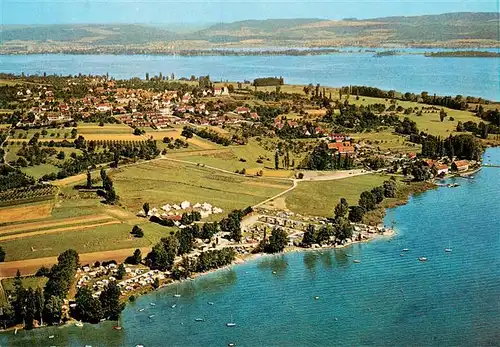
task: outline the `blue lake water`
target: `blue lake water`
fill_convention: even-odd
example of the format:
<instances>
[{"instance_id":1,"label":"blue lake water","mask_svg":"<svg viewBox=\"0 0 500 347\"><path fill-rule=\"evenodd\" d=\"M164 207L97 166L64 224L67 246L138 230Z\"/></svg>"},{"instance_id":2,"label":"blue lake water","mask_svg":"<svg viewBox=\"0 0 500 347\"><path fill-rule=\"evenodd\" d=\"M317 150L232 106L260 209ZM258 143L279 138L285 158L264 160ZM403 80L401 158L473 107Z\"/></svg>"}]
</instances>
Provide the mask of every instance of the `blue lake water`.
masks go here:
<instances>
[{"instance_id":1,"label":"blue lake water","mask_svg":"<svg viewBox=\"0 0 500 347\"><path fill-rule=\"evenodd\" d=\"M450 179L461 186L454 188L442 187L411 198L408 204L388 211L385 224L396 223L397 236L336 250L323 250L264 257L161 290L139 298L134 304L128 305L122 315L123 331L114 331L110 322L95 326L52 328L0 335L0 344L12 346L48 345L67 346L136 346L226 346L229 342L241 346L322 346L329 345L428 346L432 345L475 346L500 345L500 168L484 168L471 179ZM500 147L486 151L484 162L500 164ZM233 329L224 325L232 320L238 325ZM404 247L410 249L403 257L399 255ZM428 262L419 262L419 256L427 256ZM444 252L446 247L452 247L453 253ZM206 322L196 322L195 318L204 318ZM353 264L352 259L360 259L361 263ZM180 298L172 297L178 290Z\"/></svg>"},{"instance_id":2,"label":"blue lake water","mask_svg":"<svg viewBox=\"0 0 500 347\"><path fill-rule=\"evenodd\" d=\"M144 77L147 71L152 75L161 73L168 75L173 72L176 76L209 75L215 80L243 81L265 76L283 76L286 83L299 84L319 83L325 86L366 85L405 92L419 93L423 90L440 95L467 95L481 97L492 100L500 100L500 58L427 58L422 55L402 55L377 58L371 53L344 53L338 54L315 56L211 56L189 57L149 55L0 55L0 71L5 73L48 74L109 74L117 78ZM436 51L440 49L413 49L409 52Z\"/></svg>"}]
</instances>

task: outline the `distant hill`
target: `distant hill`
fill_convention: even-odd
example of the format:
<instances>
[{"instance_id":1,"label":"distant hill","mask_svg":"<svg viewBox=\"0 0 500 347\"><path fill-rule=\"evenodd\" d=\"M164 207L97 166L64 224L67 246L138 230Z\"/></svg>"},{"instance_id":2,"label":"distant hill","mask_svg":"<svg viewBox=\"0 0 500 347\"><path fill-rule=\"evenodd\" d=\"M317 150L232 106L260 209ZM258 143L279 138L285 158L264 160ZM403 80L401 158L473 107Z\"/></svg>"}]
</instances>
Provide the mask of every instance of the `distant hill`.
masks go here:
<instances>
[{"instance_id":1,"label":"distant hill","mask_svg":"<svg viewBox=\"0 0 500 347\"><path fill-rule=\"evenodd\" d=\"M337 21L311 18L287 19L251 20L214 24L209 26L177 25L127 25L123 24L77 25L1 26L0 41L4 46L0 48L0 52L38 52L91 51L95 49L104 49L108 52L111 47L144 47L145 51L152 49L196 49L227 47L278 46L372 46L397 45L467 47L500 46L498 30L499 20L499 13L446 13L448 14L404 17L391 17L368 19L351 18Z\"/></svg>"},{"instance_id":2,"label":"distant hill","mask_svg":"<svg viewBox=\"0 0 500 347\"><path fill-rule=\"evenodd\" d=\"M136 44L143 44L158 41L170 41L176 39L179 35L170 31L160 28L142 25L128 24L82 25L51 25L29 26L3 26L0 35L0 42L17 41L27 41L46 42L50 41L61 42L80 42L92 45Z\"/></svg>"}]
</instances>

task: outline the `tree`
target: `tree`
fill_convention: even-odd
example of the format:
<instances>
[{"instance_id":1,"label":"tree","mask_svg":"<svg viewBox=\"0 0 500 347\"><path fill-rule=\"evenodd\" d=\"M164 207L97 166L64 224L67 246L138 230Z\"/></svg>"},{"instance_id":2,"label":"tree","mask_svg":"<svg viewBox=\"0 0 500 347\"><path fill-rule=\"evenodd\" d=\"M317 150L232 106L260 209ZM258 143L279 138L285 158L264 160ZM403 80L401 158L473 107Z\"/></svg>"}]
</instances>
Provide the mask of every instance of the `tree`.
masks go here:
<instances>
[{"instance_id":1,"label":"tree","mask_svg":"<svg viewBox=\"0 0 500 347\"><path fill-rule=\"evenodd\" d=\"M138 238L142 238L144 236L144 232L143 232L142 228L137 225L135 225L132 229L131 234Z\"/></svg>"},{"instance_id":2,"label":"tree","mask_svg":"<svg viewBox=\"0 0 500 347\"><path fill-rule=\"evenodd\" d=\"M442 123L447 116L447 113L443 110L445 109L441 109L440 112L440 120Z\"/></svg>"},{"instance_id":3,"label":"tree","mask_svg":"<svg viewBox=\"0 0 500 347\"><path fill-rule=\"evenodd\" d=\"M125 263L135 265L140 264L142 260L142 254L140 249L136 249L133 254L133 255L126 258Z\"/></svg>"},{"instance_id":4,"label":"tree","mask_svg":"<svg viewBox=\"0 0 500 347\"><path fill-rule=\"evenodd\" d=\"M120 280L124 278L126 274L126 270L124 265L122 262L118 267L116 275L116 278Z\"/></svg>"},{"instance_id":5,"label":"tree","mask_svg":"<svg viewBox=\"0 0 500 347\"><path fill-rule=\"evenodd\" d=\"M145 202L143 205L143 209L146 215L148 215L150 208L150 206L148 202Z\"/></svg>"},{"instance_id":6,"label":"tree","mask_svg":"<svg viewBox=\"0 0 500 347\"><path fill-rule=\"evenodd\" d=\"M57 324L60 322L61 318L61 313L62 309L63 301L59 296L52 295L45 301L44 310L44 315L45 321L49 323L49 324L53 324L53 323Z\"/></svg>"},{"instance_id":7,"label":"tree","mask_svg":"<svg viewBox=\"0 0 500 347\"><path fill-rule=\"evenodd\" d=\"M365 191L361 193L358 205L362 207L367 211L373 210L374 209L376 205L376 201L375 197L372 193L368 191Z\"/></svg>"},{"instance_id":8,"label":"tree","mask_svg":"<svg viewBox=\"0 0 500 347\"><path fill-rule=\"evenodd\" d=\"M66 159L65 158L65 153L64 151L60 151L57 155L57 159L62 160Z\"/></svg>"},{"instance_id":9,"label":"tree","mask_svg":"<svg viewBox=\"0 0 500 347\"><path fill-rule=\"evenodd\" d=\"M315 241L315 226L311 224L309 224L305 232L304 233L302 241L302 245L306 247L310 247Z\"/></svg>"},{"instance_id":10,"label":"tree","mask_svg":"<svg viewBox=\"0 0 500 347\"><path fill-rule=\"evenodd\" d=\"M149 81L149 74L147 71L145 77L146 77L146 81Z\"/></svg>"},{"instance_id":11,"label":"tree","mask_svg":"<svg viewBox=\"0 0 500 347\"><path fill-rule=\"evenodd\" d=\"M349 210L349 205L346 199L345 198L341 198L339 203L336 205L335 210L335 218L345 217L348 214Z\"/></svg>"},{"instance_id":12,"label":"tree","mask_svg":"<svg viewBox=\"0 0 500 347\"><path fill-rule=\"evenodd\" d=\"M5 252L1 246L0 249L0 262L4 262L5 260L6 253Z\"/></svg>"},{"instance_id":13,"label":"tree","mask_svg":"<svg viewBox=\"0 0 500 347\"><path fill-rule=\"evenodd\" d=\"M188 253L192 251L194 242L194 238L193 236L190 228L182 228L178 233L178 238L179 244L178 251L178 255L182 255Z\"/></svg>"},{"instance_id":14,"label":"tree","mask_svg":"<svg viewBox=\"0 0 500 347\"><path fill-rule=\"evenodd\" d=\"M163 242L159 242L153 246L152 251L147 255L146 260L146 265L153 269L158 269L162 271L167 270L171 268L173 262L170 261L170 258L165 249Z\"/></svg>"},{"instance_id":15,"label":"tree","mask_svg":"<svg viewBox=\"0 0 500 347\"><path fill-rule=\"evenodd\" d=\"M361 222L364 216L365 212L364 208L359 206L352 206L349 212L349 216L348 217L349 221L356 223L357 223Z\"/></svg>"},{"instance_id":16,"label":"tree","mask_svg":"<svg viewBox=\"0 0 500 347\"><path fill-rule=\"evenodd\" d=\"M102 308L104 317L106 317L112 320L118 320L119 317L125 306L125 303L120 303L119 299L121 294L121 291L115 281L111 281L104 289L101 293L99 299L101 303Z\"/></svg>"},{"instance_id":17,"label":"tree","mask_svg":"<svg viewBox=\"0 0 500 347\"><path fill-rule=\"evenodd\" d=\"M106 203L110 204L114 204L118 199L118 197L116 193L114 188L112 186L106 193Z\"/></svg>"},{"instance_id":18,"label":"tree","mask_svg":"<svg viewBox=\"0 0 500 347\"><path fill-rule=\"evenodd\" d=\"M375 200L376 204L377 204L381 203L384 199L384 188L379 186L372 189L371 192L375 198Z\"/></svg>"},{"instance_id":19,"label":"tree","mask_svg":"<svg viewBox=\"0 0 500 347\"><path fill-rule=\"evenodd\" d=\"M86 179L86 187L87 189L91 189L92 187L91 174L90 170L87 170Z\"/></svg>"},{"instance_id":20,"label":"tree","mask_svg":"<svg viewBox=\"0 0 500 347\"><path fill-rule=\"evenodd\" d=\"M325 225L321 227L316 237L316 243L320 244L321 245L326 241L328 241L331 235L332 236L334 233L334 231L331 225Z\"/></svg>"},{"instance_id":21,"label":"tree","mask_svg":"<svg viewBox=\"0 0 500 347\"><path fill-rule=\"evenodd\" d=\"M348 220L344 218L339 218L336 222L335 228L336 227L335 235L338 240L342 241L348 238L352 238L353 228L352 226Z\"/></svg>"},{"instance_id":22,"label":"tree","mask_svg":"<svg viewBox=\"0 0 500 347\"><path fill-rule=\"evenodd\" d=\"M284 249L288 242L288 238L287 234L283 229L279 228L274 228L272 231L271 235L269 238L268 242L265 246L264 250L268 253L275 253L282 252Z\"/></svg>"},{"instance_id":23,"label":"tree","mask_svg":"<svg viewBox=\"0 0 500 347\"><path fill-rule=\"evenodd\" d=\"M275 169L278 170L279 168L279 154L277 150L275 153Z\"/></svg>"},{"instance_id":24,"label":"tree","mask_svg":"<svg viewBox=\"0 0 500 347\"><path fill-rule=\"evenodd\" d=\"M76 138L77 134L77 129L75 128L74 127L71 131L71 138L74 139Z\"/></svg>"},{"instance_id":25,"label":"tree","mask_svg":"<svg viewBox=\"0 0 500 347\"><path fill-rule=\"evenodd\" d=\"M103 310L102 305L100 300L93 297L92 292L89 288L85 287L79 287L77 293L75 297L77 306L76 305L76 310L77 316L80 320L93 323L98 323L103 317Z\"/></svg>"},{"instance_id":26,"label":"tree","mask_svg":"<svg viewBox=\"0 0 500 347\"><path fill-rule=\"evenodd\" d=\"M183 136L187 139L189 139L193 137L193 130L189 127L184 127L181 133L181 136Z\"/></svg>"},{"instance_id":27,"label":"tree","mask_svg":"<svg viewBox=\"0 0 500 347\"><path fill-rule=\"evenodd\" d=\"M218 225L215 221L214 223L204 223L201 231L201 235L200 235L202 239L211 239L215 233L216 234L218 231Z\"/></svg>"},{"instance_id":28,"label":"tree","mask_svg":"<svg viewBox=\"0 0 500 347\"><path fill-rule=\"evenodd\" d=\"M456 127L456 131L459 132L463 132L465 131L463 123L460 121L459 120Z\"/></svg>"},{"instance_id":29,"label":"tree","mask_svg":"<svg viewBox=\"0 0 500 347\"><path fill-rule=\"evenodd\" d=\"M397 187L396 182L393 180L387 180L383 182L384 196L388 198L392 198L396 197Z\"/></svg>"}]
</instances>

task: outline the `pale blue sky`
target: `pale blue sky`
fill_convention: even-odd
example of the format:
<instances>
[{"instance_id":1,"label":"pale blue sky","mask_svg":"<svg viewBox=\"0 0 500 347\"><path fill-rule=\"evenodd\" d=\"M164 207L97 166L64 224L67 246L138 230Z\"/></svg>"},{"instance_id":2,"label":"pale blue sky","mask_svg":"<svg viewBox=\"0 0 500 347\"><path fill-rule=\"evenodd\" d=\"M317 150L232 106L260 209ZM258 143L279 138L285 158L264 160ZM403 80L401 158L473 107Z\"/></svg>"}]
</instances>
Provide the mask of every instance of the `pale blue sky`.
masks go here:
<instances>
[{"instance_id":1,"label":"pale blue sky","mask_svg":"<svg viewBox=\"0 0 500 347\"><path fill-rule=\"evenodd\" d=\"M238 0L215 1L211 0L188 0L182 1L162 0L9 0L1 0L1 24L54 24L77 23L177 23L181 22L200 23L228 22L247 19L288 18L315 18L340 19L348 17L367 18L400 15L438 14L448 12L491 12L498 11L498 0L424 0L411 1L383 0L299 0L250 0L246 1Z\"/></svg>"}]
</instances>

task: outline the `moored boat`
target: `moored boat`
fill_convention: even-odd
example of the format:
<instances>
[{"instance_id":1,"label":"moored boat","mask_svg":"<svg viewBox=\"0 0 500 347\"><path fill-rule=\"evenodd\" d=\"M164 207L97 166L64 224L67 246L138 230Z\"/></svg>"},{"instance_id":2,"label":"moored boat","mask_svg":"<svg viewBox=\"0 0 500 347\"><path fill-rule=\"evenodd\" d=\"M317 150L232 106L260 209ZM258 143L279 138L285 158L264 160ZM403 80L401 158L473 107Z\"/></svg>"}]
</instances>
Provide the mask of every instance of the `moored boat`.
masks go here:
<instances>
[{"instance_id":1,"label":"moored boat","mask_svg":"<svg viewBox=\"0 0 500 347\"><path fill-rule=\"evenodd\" d=\"M422 257L417 258L419 259L419 261L423 262L427 261L427 258L422 256Z\"/></svg>"}]
</instances>

